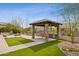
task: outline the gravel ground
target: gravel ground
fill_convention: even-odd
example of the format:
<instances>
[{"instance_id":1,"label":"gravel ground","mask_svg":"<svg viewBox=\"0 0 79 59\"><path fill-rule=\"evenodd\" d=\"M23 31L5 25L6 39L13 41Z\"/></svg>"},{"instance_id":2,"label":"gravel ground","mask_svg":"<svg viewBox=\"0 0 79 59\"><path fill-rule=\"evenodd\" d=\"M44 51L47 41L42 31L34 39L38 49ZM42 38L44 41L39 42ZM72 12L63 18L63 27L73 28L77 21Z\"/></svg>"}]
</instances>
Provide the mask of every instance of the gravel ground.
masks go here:
<instances>
[{"instance_id":1,"label":"gravel ground","mask_svg":"<svg viewBox=\"0 0 79 59\"><path fill-rule=\"evenodd\" d=\"M79 44L77 43L71 44L73 43L65 41L59 44L59 46L60 48L66 56L79 56ZM70 48L76 49L78 50L70 50ZM64 49L65 47L65 51Z\"/></svg>"}]
</instances>

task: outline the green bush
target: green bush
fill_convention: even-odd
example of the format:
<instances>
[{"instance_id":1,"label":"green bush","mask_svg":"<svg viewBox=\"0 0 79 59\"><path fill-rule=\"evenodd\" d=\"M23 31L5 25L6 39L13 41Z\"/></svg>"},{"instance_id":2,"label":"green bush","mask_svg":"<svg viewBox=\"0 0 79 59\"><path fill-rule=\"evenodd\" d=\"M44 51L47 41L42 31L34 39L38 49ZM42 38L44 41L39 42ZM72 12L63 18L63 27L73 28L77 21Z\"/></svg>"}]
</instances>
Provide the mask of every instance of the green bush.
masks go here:
<instances>
[{"instance_id":1,"label":"green bush","mask_svg":"<svg viewBox=\"0 0 79 59\"><path fill-rule=\"evenodd\" d=\"M14 28L12 29L13 33L17 34L15 33L23 33L24 29L22 28Z\"/></svg>"},{"instance_id":2,"label":"green bush","mask_svg":"<svg viewBox=\"0 0 79 59\"><path fill-rule=\"evenodd\" d=\"M67 33L67 36L71 36L71 34L69 33Z\"/></svg>"},{"instance_id":3,"label":"green bush","mask_svg":"<svg viewBox=\"0 0 79 59\"><path fill-rule=\"evenodd\" d=\"M14 33L23 33L24 29L20 26L15 25L11 24L6 24L6 25L0 28L0 33L3 32L11 32L12 31Z\"/></svg>"}]
</instances>

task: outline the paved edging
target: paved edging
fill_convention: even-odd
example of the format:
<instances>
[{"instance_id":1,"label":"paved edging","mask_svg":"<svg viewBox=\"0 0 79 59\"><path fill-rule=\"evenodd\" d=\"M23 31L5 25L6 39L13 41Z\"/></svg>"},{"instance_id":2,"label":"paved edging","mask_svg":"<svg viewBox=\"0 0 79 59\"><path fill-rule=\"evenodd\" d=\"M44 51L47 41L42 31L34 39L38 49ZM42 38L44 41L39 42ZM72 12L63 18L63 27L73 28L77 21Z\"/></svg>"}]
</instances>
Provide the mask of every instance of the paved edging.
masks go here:
<instances>
[{"instance_id":1,"label":"paved edging","mask_svg":"<svg viewBox=\"0 0 79 59\"><path fill-rule=\"evenodd\" d=\"M3 54L8 53L14 51L21 49L30 47L36 45L41 44L46 42L38 42L40 43L36 42L30 42L32 43L28 43L15 46L9 47L4 51L1 51L0 54Z\"/></svg>"},{"instance_id":2,"label":"paved edging","mask_svg":"<svg viewBox=\"0 0 79 59\"><path fill-rule=\"evenodd\" d=\"M0 35L0 52L7 49L8 47L7 43L2 35Z\"/></svg>"},{"instance_id":3,"label":"paved edging","mask_svg":"<svg viewBox=\"0 0 79 59\"><path fill-rule=\"evenodd\" d=\"M4 48L3 47L0 51L0 54L3 54L15 51L21 49L30 47L36 45L41 44L46 42L43 40L39 40L31 39L31 36L22 36L21 34L21 37L28 38L34 41L34 42L27 43L14 46L10 47L8 45L6 49ZM2 39L6 42L4 38Z\"/></svg>"}]
</instances>

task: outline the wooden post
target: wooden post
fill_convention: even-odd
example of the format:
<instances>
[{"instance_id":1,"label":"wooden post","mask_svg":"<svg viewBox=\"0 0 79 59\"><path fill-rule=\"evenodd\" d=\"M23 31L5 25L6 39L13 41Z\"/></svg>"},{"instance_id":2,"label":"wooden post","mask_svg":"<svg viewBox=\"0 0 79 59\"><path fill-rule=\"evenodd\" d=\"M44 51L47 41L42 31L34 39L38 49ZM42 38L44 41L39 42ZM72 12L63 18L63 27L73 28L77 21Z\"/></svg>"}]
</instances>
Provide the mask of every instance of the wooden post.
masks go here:
<instances>
[{"instance_id":1,"label":"wooden post","mask_svg":"<svg viewBox=\"0 0 79 59\"><path fill-rule=\"evenodd\" d=\"M47 25L46 23L44 28L45 34L44 34L46 42L47 42L49 37L48 34L48 23Z\"/></svg>"},{"instance_id":2,"label":"wooden post","mask_svg":"<svg viewBox=\"0 0 79 59\"><path fill-rule=\"evenodd\" d=\"M35 37L35 27L36 26L32 25L32 39L36 38Z\"/></svg>"},{"instance_id":3,"label":"wooden post","mask_svg":"<svg viewBox=\"0 0 79 59\"><path fill-rule=\"evenodd\" d=\"M59 39L59 24L57 27L57 39Z\"/></svg>"}]
</instances>

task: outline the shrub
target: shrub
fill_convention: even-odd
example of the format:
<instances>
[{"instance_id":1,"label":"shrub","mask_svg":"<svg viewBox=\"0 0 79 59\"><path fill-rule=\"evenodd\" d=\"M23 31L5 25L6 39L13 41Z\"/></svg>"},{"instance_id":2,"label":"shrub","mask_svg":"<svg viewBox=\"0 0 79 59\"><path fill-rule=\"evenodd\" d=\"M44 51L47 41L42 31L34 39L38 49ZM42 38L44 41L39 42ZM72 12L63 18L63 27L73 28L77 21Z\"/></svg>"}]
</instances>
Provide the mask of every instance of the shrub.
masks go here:
<instances>
[{"instance_id":1,"label":"shrub","mask_svg":"<svg viewBox=\"0 0 79 59\"><path fill-rule=\"evenodd\" d=\"M5 34L3 34L3 37L7 37L7 35Z\"/></svg>"},{"instance_id":2,"label":"shrub","mask_svg":"<svg viewBox=\"0 0 79 59\"><path fill-rule=\"evenodd\" d=\"M63 47L65 48L61 48L65 51L75 52L79 52L79 49L71 47Z\"/></svg>"}]
</instances>

